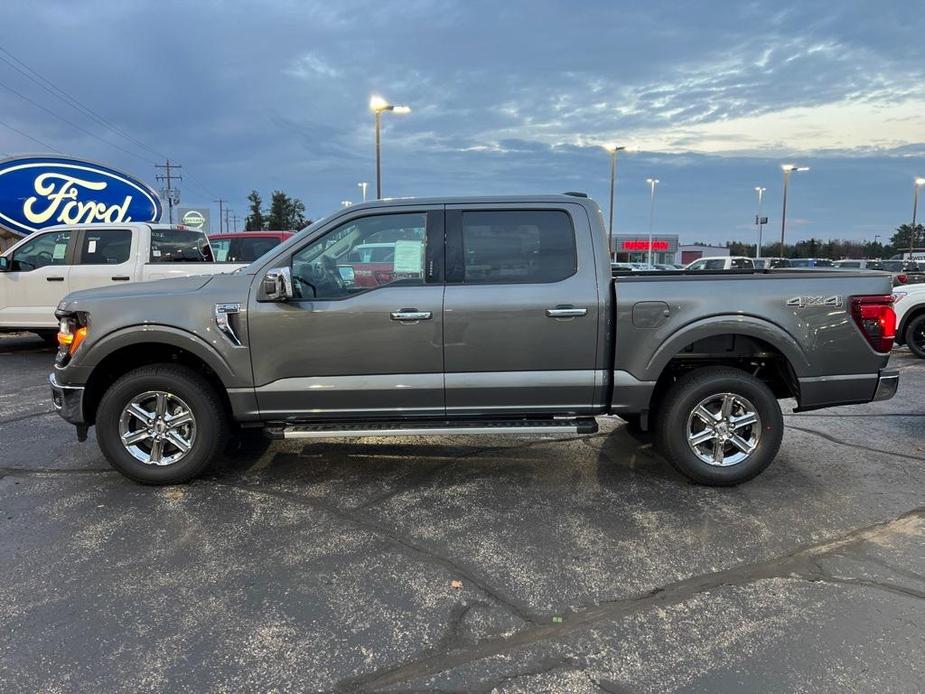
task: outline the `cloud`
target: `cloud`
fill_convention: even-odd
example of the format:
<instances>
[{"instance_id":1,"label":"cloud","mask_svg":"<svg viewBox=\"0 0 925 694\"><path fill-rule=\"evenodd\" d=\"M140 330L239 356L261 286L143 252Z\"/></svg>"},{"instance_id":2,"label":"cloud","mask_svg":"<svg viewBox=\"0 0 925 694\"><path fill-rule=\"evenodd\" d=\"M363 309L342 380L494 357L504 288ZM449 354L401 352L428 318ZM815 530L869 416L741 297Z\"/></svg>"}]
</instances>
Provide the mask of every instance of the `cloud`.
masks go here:
<instances>
[{"instance_id":1,"label":"cloud","mask_svg":"<svg viewBox=\"0 0 925 694\"><path fill-rule=\"evenodd\" d=\"M248 190L281 188L304 197L316 217L358 193L356 182L373 178L373 131L367 101L373 91L414 109L409 116L383 116L383 172L386 194L504 193L582 189L607 201L608 162L599 145L610 141L638 145L644 152L619 157L617 227L644 230L647 220L646 175L660 176L658 224L707 240L734 239L754 213L752 187L768 185L767 210L779 203L779 162L794 155L814 168L792 186L794 215L809 220L795 234L867 236L873 227L887 231L907 217L910 179L925 172L925 66L918 52L925 19L898 2L839 4L810 2L709 4L655 0L639 6L594 0L565 6L552 0L513 2L422 0L401 3L280 0L245 2L146 0L131 3L10 0L0 6L5 48L131 135L181 163L189 174L183 199L196 204L227 197L243 213ZM63 103L2 61L0 80L93 132L135 153L129 156L6 93L1 120L60 149L115 164L150 180L156 158ZM37 149L35 144L0 125L0 149L9 152Z\"/></svg>"}]
</instances>

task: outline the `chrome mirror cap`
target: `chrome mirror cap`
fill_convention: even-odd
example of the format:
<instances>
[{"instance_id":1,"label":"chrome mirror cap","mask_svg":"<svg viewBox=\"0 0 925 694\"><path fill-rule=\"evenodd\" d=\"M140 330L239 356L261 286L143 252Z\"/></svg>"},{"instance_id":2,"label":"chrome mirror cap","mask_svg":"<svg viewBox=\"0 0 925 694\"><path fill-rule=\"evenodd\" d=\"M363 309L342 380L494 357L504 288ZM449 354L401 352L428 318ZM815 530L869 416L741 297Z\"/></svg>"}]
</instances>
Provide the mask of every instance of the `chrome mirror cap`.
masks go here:
<instances>
[{"instance_id":1,"label":"chrome mirror cap","mask_svg":"<svg viewBox=\"0 0 925 694\"><path fill-rule=\"evenodd\" d=\"M286 301L294 297L293 285L290 267L278 267L268 271L264 277L263 282L263 290L266 300L273 301Z\"/></svg>"}]
</instances>

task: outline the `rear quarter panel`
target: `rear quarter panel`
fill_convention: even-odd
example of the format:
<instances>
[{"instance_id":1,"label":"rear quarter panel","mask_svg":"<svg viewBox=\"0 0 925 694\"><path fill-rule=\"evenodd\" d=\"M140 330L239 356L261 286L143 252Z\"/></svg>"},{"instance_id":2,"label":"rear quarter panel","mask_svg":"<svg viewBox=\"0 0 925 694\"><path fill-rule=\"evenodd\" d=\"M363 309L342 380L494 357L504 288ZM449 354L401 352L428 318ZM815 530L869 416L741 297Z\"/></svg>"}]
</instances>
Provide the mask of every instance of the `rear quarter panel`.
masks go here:
<instances>
[{"instance_id":1,"label":"rear quarter panel","mask_svg":"<svg viewBox=\"0 0 925 694\"><path fill-rule=\"evenodd\" d=\"M655 381L669 360L695 340L717 334L746 334L766 341L785 355L798 378L803 378L875 373L886 364L888 356L873 351L850 315L849 296L864 294L890 294L890 279L881 273L849 273L773 271L765 274L622 277L615 279L616 309L616 330L614 369L627 371L639 380ZM655 328L638 327L633 320L634 305L645 301L663 301L668 307L668 318ZM799 297L822 297L831 303L820 305L805 301L803 306L794 305L791 300Z\"/></svg>"}]
</instances>

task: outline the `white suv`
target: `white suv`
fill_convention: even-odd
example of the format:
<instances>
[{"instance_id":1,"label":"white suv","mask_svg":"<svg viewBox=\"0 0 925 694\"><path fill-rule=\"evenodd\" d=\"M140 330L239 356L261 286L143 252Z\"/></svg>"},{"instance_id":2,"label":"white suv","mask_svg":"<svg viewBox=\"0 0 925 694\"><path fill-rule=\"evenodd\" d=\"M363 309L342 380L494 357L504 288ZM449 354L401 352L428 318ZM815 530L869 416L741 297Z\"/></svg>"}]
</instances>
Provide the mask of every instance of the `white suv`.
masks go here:
<instances>
[{"instance_id":1,"label":"white suv","mask_svg":"<svg viewBox=\"0 0 925 694\"><path fill-rule=\"evenodd\" d=\"M717 257L711 257L701 258L689 264L684 270L738 270L754 269L754 262L751 258L736 256L721 256Z\"/></svg>"},{"instance_id":2,"label":"white suv","mask_svg":"<svg viewBox=\"0 0 925 694\"><path fill-rule=\"evenodd\" d=\"M893 290L894 302L897 323L895 343L907 345L912 353L918 357L925 359L925 283L909 285L900 285Z\"/></svg>"}]
</instances>

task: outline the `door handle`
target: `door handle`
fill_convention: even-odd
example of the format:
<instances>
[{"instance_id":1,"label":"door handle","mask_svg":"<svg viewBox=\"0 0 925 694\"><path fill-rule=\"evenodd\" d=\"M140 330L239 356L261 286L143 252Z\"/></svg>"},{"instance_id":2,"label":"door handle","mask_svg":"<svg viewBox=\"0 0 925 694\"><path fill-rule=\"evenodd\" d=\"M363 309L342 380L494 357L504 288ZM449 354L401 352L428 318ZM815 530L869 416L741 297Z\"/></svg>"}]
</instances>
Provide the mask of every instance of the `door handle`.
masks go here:
<instances>
[{"instance_id":1,"label":"door handle","mask_svg":"<svg viewBox=\"0 0 925 694\"><path fill-rule=\"evenodd\" d=\"M62 282L64 281L64 277L58 276L48 276L50 277L46 277L46 281L51 282Z\"/></svg>"},{"instance_id":2,"label":"door handle","mask_svg":"<svg viewBox=\"0 0 925 694\"><path fill-rule=\"evenodd\" d=\"M580 317L587 315L588 309L584 308L566 307L558 307L556 308L546 309L545 313L548 317L555 318Z\"/></svg>"},{"instance_id":3,"label":"door handle","mask_svg":"<svg viewBox=\"0 0 925 694\"><path fill-rule=\"evenodd\" d=\"M428 311L419 311L415 309L400 309L402 310L390 312L390 319L397 321L411 321L428 320L432 318L432 312Z\"/></svg>"},{"instance_id":4,"label":"door handle","mask_svg":"<svg viewBox=\"0 0 925 694\"><path fill-rule=\"evenodd\" d=\"M131 277L127 276L114 276L110 278L113 281L129 281Z\"/></svg>"}]
</instances>

